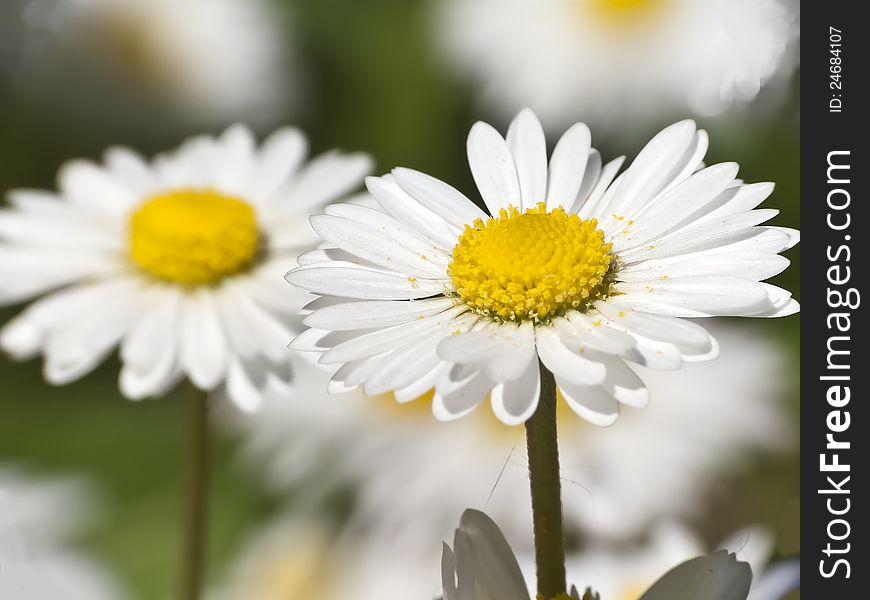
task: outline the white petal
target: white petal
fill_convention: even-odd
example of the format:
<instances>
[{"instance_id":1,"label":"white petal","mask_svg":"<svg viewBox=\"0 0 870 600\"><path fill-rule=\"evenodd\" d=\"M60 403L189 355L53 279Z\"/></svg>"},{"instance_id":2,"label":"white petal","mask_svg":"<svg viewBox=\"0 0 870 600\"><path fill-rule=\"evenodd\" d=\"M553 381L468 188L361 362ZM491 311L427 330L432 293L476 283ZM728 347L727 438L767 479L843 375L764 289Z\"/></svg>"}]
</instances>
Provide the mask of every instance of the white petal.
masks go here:
<instances>
[{"instance_id":1,"label":"white petal","mask_svg":"<svg viewBox=\"0 0 870 600\"><path fill-rule=\"evenodd\" d=\"M285 276L286 280L293 285L310 292L318 294L352 298L380 300L402 300L441 295L444 291L444 282L430 279L419 279L398 274L368 269L348 264L319 263L312 265L298 267Z\"/></svg>"},{"instance_id":2,"label":"white petal","mask_svg":"<svg viewBox=\"0 0 870 600\"><path fill-rule=\"evenodd\" d=\"M58 177L58 185L64 196L73 202L94 213L117 217L124 215L138 200L137 196L128 188L120 183L99 167L89 162L83 161L72 161L63 166Z\"/></svg>"},{"instance_id":3,"label":"white petal","mask_svg":"<svg viewBox=\"0 0 870 600\"><path fill-rule=\"evenodd\" d=\"M640 408L647 407L650 399L649 392L640 377L619 358L612 358L606 362L607 376L602 386L604 390L618 401L627 405Z\"/></svg>"},{"instance_id":4,"label":"white petal","mask_svg":"<svg viewBox=\"0 0 870 600\"><path fill-rule=\"evenodd\" d=\"M613 182L626 157L622 156L607 163L602 169L596 184L585 199L579 197L572 211L577 213L584 219L595 217L600 215L601 211L601 205L605 204L605 193L610 189L615 189L617 184Z\"/></svg>"},{"instance_id":5,"label":"white petal","mask_svg":"<svg viewBox=\"0 0 870 600\"><path fill-rule=\"evenodd\" d=\"M441 249L437 245L413 228L405 225L391 216L373 208L347 203L328 206L325 210L327 214L345 218L369 227L390 238L421 256L425 256L427 261L434 263L446 269L451 259L450 253Z\"/></svg>"},{"instance_id":6,"label":"white petal","mask_svg":"<svg viewBox=\"0 0 870 600\"><path fill-rule=\"evenodd\" d=\"M648 280L644 282L618 283L613 288L621 294L612 298L613 302L621 306L628 306L637 310L654 313L661 311L661 304L671 308L663 314L670 316L737 316L751 314L765 307L768 297L763 285L751 280L732 276L714 276L694 276L663 280Z\"/></svg>"},{"instance_id":7,"label":"white petal","mask_svg":"<svg viewBox=\"0 0 870 600\"><path fill-rule=\"evenodd\" d=\"M283 184L295 173L306 156L308 144L304 135L298 130L294 128L282 128L277 130L264 141L259 152L259 160L252 170L247 184L249 197L258 200L265 200Z\"/></svg>"},{"instance_id":8,"label":"white petal","mask_svg":"<svg viewBox=\"0 0 870 600\"><path fill-rule=\"evenodd\" d=\"M190 294L185 299L184 312L180 326L181 344L180 361L191 382L199 388L205 390L212 390L224 380L228 363L228 353L227 344L216 309L214 301L209 292L196 291Z\"/></svg>"},{"instance_id":9,"label":"white petal","mask_svg":"<svg viewBox=\"0 0 870 600\"><path fill-rule=\"evenodd\" d=\"M392 239L384 229L374 229L361 222L331 215L312 215L310 222L313 228L327 241L363 259L390 270L407 275L435 278L446 277L446 270L427 260L426 255L414 251Z\"/></svg>"},{"instance_id":10,"label":"white petal","mask_svg":"<svg viewBox=\"0 0 870 600\"><path fill-rule=\"evenodd\" d=\"M559 206L569 211L575 203L583 183L583 176L585 172L591 146L591 134L588 127L582 123L577 123L567 130L556 144L549 163L547 198L547 210L551 211Z\"/></svg>"},{"instance_id":11,"label":"white petal","mask_svg":"<svg viewBox=\"0 0 870 600\"><path fill-rule=\"evenodd\" d=\"M278 191L280 193L286 193L288 197L287 210L295 214L304 214L337 199L360 186L364 177L372 170L372 160L365 154L349 154L343 155L336 152L331 152L316 157L303 168L286 192Z\"/></svg>"},{"instance_id":12,"label":"white petal","mask_svg":"<svg viewBox=\"0 0 870 600\"><path fill-rule=\"evenodd\" d=\"M603 426L612 425L617 419L619 415L619 404L617 400L600 386L596 385L589 386L578 385L559 376L555 375L557 385L563 397L572 409L584 419L596 425Z\"/></svg>"},{"instance_id":13,"label":"white petal","mask_svg":"<svg viewBox=\"0 0 870 600\"><path fill-rule=\"evenodd\" d=\"M632 348L635 343L634 338L624 332L611 328L602 319L594 319L575 311L569 311L564 319L554 319L554 324L564 345L578 347L583 346L607 354L621 354Z\"/></svg>"},{"instance_id":14,"label":"white petal","mask_svg":"<svg viewBox=\"0 0 870 600\"><path fill-rule=\"evenodd\" d=\"M686 154L696 146L696 127L694 121L686 120L667 127L647 143L623 175L608 206L603 207L607 214L614 213L621 215L633 215L664 189L675 181L677 175L683 172L686 160Z\"/></svg>"},{"instance_id":15,"label":"white petal","mask_svg":"<svg viewBox=\"0 0 870 600\"><path fill-rule=\"evenodd\" d=\"M692 600L696 599L713 600L746 600L751 586L752 572L747 563L737 561L734 555L723 550L711 555L692 559L681 564L669 571L641 596L640 600Z\"/></svg>"},{"instance_id":16,"label":"white petal","mask_svg":"<svg viewBox=\"0 0 870 600\"><path fill-rule=\"evenodd\" d=\"M155 190L158 182L144 158L134 151L123 147L112 147L105 152L104 157L106 168L116 179L133 192L142 197Z\"/></svg>"},{"instance_id":17,"label":"white petal","mask_svg":"<svg viewBox=\"0 0 870 600\"><path fill-rule=\"evenodd\" d=\"M229 365L227 376L226 391L232 402L240 409L245 412L251 413L256 411L262 406L263 400L263 396L260 390L251 380L246 373L244 368L239 360L233 359Z\"/></svg>"},{"instance_id":18,"label":"white petal","mask_svg":"<svg viewBox=\"0 0 870 600\"><path fill-rule=\"evenodd\" d=\"M393 326L438 314L454 306L454 300L440 297L431 299L404 301L373 301L340 303L317 310L309 314L304 321L307 326L331 330L350 330Z\"/></svg>"},{"instance_id":19,"label":"white petal","mask_svg":"<svg viewBox=\"0 0 870 600\"><path fill-rule=\"evenodd\" d=\"M622 233L613 238L614 247L618 251L647 243L678 227L692 215L714 201L723 190L733 181L738 169L737 163L725 163L709 167L695 174L669 191L657 198L642 212L625 216L635 220L634 224L626 228L627 233ZM608 222L606 217L602 225L608 228ZM620 222L619 227L626 227Z\"/></svg>"},{"instance_id":20,"label":"white petal","mask_svg":"<svg viewBox=\"0 0 870 600\"><path fill-rule=\"evenodd\" d=\"M468 161L475 181L483 200L491 215L497 216L500 210L510 205L517 207L521 206L521 196L515 163L506 142L492 126L482 122L477 122L471 128L467 142Z\"/></svg>"},{"instance_id":21,"label":"white petal","mask_svg":"<svg viewBox=\"0 0 870 600\"><path fill-rule=\"evenodd\" d=\"M443 373L436 385L436 392L433 398L433 414L437 420L442 421L454 420L466 415L476 408L493 387L494 383L481 371L459 379L454 378L451 374L460 370L456 365L452 368Z\"/></svg>"},{"instance_id":22,"label":"white petal","mask_svg":"<svg viewBox=\"0 0 870 600\"><path fill-rule=\"evenodd\" d=\"M546 201L547 195L547 165L546 142L544 132L540 122L535 114L530 109L523 109L511 123L507 133L506 141L515 161L522 200L520 209L525 210L534 207L537 203Z\"/></svg>"},{"instance_id":23,"label":"white petal","mask_svg":"<svg viewBox=\"0 0 870 600\"><path fill-rule=\"evenodd\" d=\"M709 352L712 348L712 338L708 332L698 324L682 319L628 310L603 302L597 302L596 307L614 326L634 334L675 345L685 354L694 355Z\"/></svg>"},{"instance_id":24,"label":"white petal","mask_svg":"<svg viewBox=\"0 0 870 600\"><path fill-rule=\"evenodd\" d=\"M519 376L510 381L503 382L495 386L492 391L491 400L493 411L497 418L507 425L518 425L524 423L537 409L540 392L540 376L538 360L529 360L525 368L521 371Z\"/></svg>"},{"instance_id":25,"label":"white petal","mask_svg":"<svg viewBox=\"0 0 870 600\"><path fill-rule=\"evenodd\" d=\"M366 177L365 183L368 190L376 199L383 209L394 218L426 238L439 247L447 251L453 248L456 242L458 229L420 203L394 181L386 177Z\"/></svg>"},{"instance_id":26,"label":"white petal","mask_svg":"<svg viewBox=\"0 0 870 600\"><path fill-rule=\"evenodd\" d=\"M600 384L604 381L606 374L605 366L599 359L602 355L591 350L576 353L566 348L553 328L548 326L536 327L536 341L538 354L541 360L548 369L558 377L575 384L587 386Z\"/></svg>"},{"instance_id":27,"label":"white petal","mask_svg":"<svg viewBox=\"0 0 870 600\"><path fill-rule=\"evenodd\" d=\"M756 281L761 281L777 275L786 269L790 263L789 259L776 254L756 252L728 252L699 253L637 263L620 270L618 277L622 281L638 281L656 278L663 279L712 274L739 276Z\"/></svg>"},{"instance_id":28,"label":"white petal","mask_svg":"<svg viewBox=\"0 0 870 600\"><path fill-rule=\"evenodd\" d=\"M672 344L646 338L635 333L636 343L635 348L624 354L623 358L639 365L658 370L677 370L683 365L684 357L678 348Z\"/></svg>"},{"instance_id":29,"label":"white petal","mask_svg":"<svg viewBox=\"0 0 870 600\"><path fill-rule=\"evenodd\" d=\"M471 224L478 218L486 220L488 216L463 194L451 186L435 178L415 170L404 168L394 168L392 173L398 185L417 201L450 224L456 229L461 232L466 224Z\"/></svg>"}]
</instances>

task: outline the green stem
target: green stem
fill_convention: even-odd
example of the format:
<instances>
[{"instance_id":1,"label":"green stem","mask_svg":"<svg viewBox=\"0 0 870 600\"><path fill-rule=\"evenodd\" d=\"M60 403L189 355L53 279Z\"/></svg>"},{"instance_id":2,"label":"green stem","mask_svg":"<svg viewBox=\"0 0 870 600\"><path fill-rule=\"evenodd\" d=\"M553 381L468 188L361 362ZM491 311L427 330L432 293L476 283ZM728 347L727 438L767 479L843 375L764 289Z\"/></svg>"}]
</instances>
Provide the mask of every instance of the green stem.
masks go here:
<instances>
[{"instance_id":1,"label":"green stem","mask_svg":"<svg viewBox=\"0 0 870 600\"><path fill-rule=\"evenodd\" d=\"M539 406L533 415L526 423L526 428L537 575L537 591L543 598L549 599L566 592L566 578L563 533L560 474L557 439L556 400L556 387L553 375L544 365L539 364L541 384Z\"/></svg>"},{"instance_id":2,"label":"green stem","mask_svg":"<svg viewBox=\"0 0 870 600\"><path fill-rule=\"evenodd\" d=\"M208 493L209 441L208 410L208 393L191 386L187 399L184 499L184 507L182 529L182 544L180 594L180 600L199 600L201 594L206 542Z\"/></svg>"}]
</instances>

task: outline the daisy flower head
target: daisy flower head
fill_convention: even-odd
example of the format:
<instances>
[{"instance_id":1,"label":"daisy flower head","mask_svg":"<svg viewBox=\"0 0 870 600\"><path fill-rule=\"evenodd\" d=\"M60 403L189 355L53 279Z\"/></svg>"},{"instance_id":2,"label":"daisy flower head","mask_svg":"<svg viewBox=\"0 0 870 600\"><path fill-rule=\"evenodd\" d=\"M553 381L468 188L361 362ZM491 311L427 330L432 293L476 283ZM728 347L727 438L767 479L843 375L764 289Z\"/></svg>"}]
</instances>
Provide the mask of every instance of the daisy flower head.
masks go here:
<instances>
[{"instance_id":1,"label":"daisy flower head","mask_svg":"<svg viewBox=\"0 0 870 600\"><path fill-rule=\"evenodd\" d=\"M80 534L92 515L87 507L94 504L87 487L82 480L68 477L48 479L34 478L6 465L0 465L0 598L22 598L34 599L63 598L73 600L118 600L124 597L116 581L101 565L73 547L70 540Z\"/></svg>"},{"instance_id":2,"label":"daisy flower head","mask_svg":"<svg viewBox=\"0 0 870 600\"><path fill-rule=\"evenodd\" d=\"M146 96L167 102L196 117L222 121L244 118L272 118L280 114L287 101L286 78L293 65L287 45L287 31L270 2L262 0L71 0L42 11L44 24L76 52L83 52L89 66Z\"/></svg>"},{"instance_id":3,"label":"daisy flower head","mask_svg":"<svg viewBox=\"0 0 870 600\"><path fill-rule=\"evenodd\" d=\"M279 129L258 147L250 130L236 125L217 137L192 137L177 150L148 161L127 148L110 148L101 164L84 161L69 162L59 173L59 192L17 190L9 193L10 208L0 211L0 304L13 304L43 295L0 331L0 346L20 360L42 353L45 357L44 377L52 384L66 384L88 373L119 345L122 364L119 385L131 400L161 395L186 376L199 390L220 390L244 410L259 406L262 389L291 380L290 353L285 349L286 339L297 326L296 313L305 300L279 280L287 263L317 242L305 219L310 212L356 188L371 165L367 156L331 152L305 163L307 140L297 129Z\"/></svg>"},{"instance_id":4,"label":"daisy flower head","mask_svg":"<svg viewBox=\"0 0 870 600\"><path fill-rule=\"evenodd\" d=\"M626 362L659 369L677 369L685 362L713 359L719 350L716 341L700 326L684 318L723 316L773 317L789 315L800 309L788 291L763 282L789 265L778 253L797 243L797 231L759 225L778 214L774 209L754 210L773 191L772 183L743 184L733 162L702 167L708 136L691 121L677 122L654 137L624 172L616 176L623 159L603 164L585 125L576 123L558 141L548 161L543 130L534 113L524 109L511 124L505 139L487 123L475 123L468 137L468 161L487 213L450 185L405 167L365 181L378 206L335 205L310 220L328 247L299 259L302 264L286 275L290 284L322 296L307 307L306 330L290 346L321 353L320 363L339 366L330 384L336 392L360 386L370 395L393 391L400 402L414 399L434 387L433 412L438 419L449 420L470 413L489 393L494 414L506 424L522 424L535 412L542 383L552 375L562 397L582 417L601 426L614 423L621 404L640 407L649 403L647 389Z\"/></svg>"},{"instance_id":5,"label":"daisy flower head","mask_svg":"<svg viewBox=\"0 0 870 600\"><path fill-rule=\"evenodd\" d=\"M483 102L509 115L529 104L547 121L565 123L581 115L598 123L614 123L613 115L642 117L655 111L690 110L705 115L720 113L733 103L751 100L768 81L791 73L795 65L798 24L796 4L790 0L450 0L440 3L437 36L450 63L476 83Z\"/></svg>"}]
</instances>

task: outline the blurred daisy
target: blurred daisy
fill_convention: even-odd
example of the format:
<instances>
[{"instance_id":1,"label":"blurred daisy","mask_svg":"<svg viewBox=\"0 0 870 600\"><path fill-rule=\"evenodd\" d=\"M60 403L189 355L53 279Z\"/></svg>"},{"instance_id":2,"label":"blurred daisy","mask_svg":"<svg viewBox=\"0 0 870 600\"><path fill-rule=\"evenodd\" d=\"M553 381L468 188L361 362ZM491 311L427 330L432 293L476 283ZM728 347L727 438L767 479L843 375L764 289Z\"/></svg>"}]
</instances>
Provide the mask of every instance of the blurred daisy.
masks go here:
<instances>
[{"instance_id":1,"label":"blurred daisy","mask_svg":"<svg viewBox=\"0 0 870 600\"><path fill-rule=\"evenodd\" d=\"M611 425L619 416L619 403L642 408L650 398L641 380L624 361L659 369L677 369L684 363L715 358L717 343L702 327L682 317L736 316L775 317L797 313L798 305L787 290L760 282L784 270L789 261L777 254L796 243L797 232L776 227L756 227L778 214L774 209L754 210L773 191L772 183L746 184L736 178L738 165L725 163L702 168L708 137L690 121L677 122L654 137L619 177L620 158L603 166L585 124L575 124L560 138L548 162L544 134L535 114L525 109L511 124L506 139L484 122L474 124L468 138L468 161L488 215L453 187L422 173L402 168L365 182L380 206L334 205L310 221L329 247L306 255L286 279L295 286L322 296L308 307L307 330L294 340L292 348L322 353L320 363L340 366L331 383L335 391L361 386L369 396L395 390L398 401L409 401L434 387L433 412L439 420L456 419L473 411L490 393L493 412L507 425L523 424L536 410L541 382L539 363L553 374L562 396L576 413L597 425Z\"/></svg>"},{"instance_id":2,"label":"blurred daisy","mask_svg":"<svg viewBox=\"0 0 870 600\"><path fill-rule=\"evenodd\" d=\"M262 471L271 487L298 500L307 494L315 505L325 490L347 486L355 489L356 506L351 528L406 553L428 553L455 527L455 516L467 507L481 508L498 520L516 549L532 541L527 465L522 431L502 425L490 412L479 412L465 419L433 427L428 404L424 399L399 406L387 395L372 399L355 392L328 396L324 388L327 375L305 364L296 369L294 383L308 402L265 402L260 412L240 420L236 414L225 414L225 421L245 435L249 463ZM793 437L782 397L786 371L781 352L766 338L714 322L711 331L722 341L722 354L716 362L687 364L680 373L638 369L656 399L646 410L628 413L608 430L587 425L565 408L559 414L564 514L568 525L599 537L622 538L636 536L661 518L702 512L705 494L726 472L740 468L751 452L781 450Z\"/></svg>"},{"instance_id":3,"label":"blurred daisy","mask_svg":"<svg viewBox=\"0 0 870 600\"><path fill-rule=\"evenodd\" d=\"M67 546L67 539L78 532L86 518L84 507L85 497L81 483L69 479L57 480L35 480L5 468L0 468L0 598L34 599L61 598L73 600L118 600L121 595L116 585L102 568L81 553Z\"/></svg>"},{"instance_id":4,"label":"blurred daisy","mask_svg":"<svg viewBox=\"0 0 870 600\"><path fill-rule=\"evenodd\" d=\"M665 110L692 110L704 115L719 113L735 101L749 101L778 73L790 74L795 64L798 29L796 3L786 0L509 0L448 0L439 4L439 36L449 60L478 81L483 100L508 116L523 106L531 106L547 121L563 123L578 118L598 122L622 123L627 116Z\"/></svg>"},{"instance_id":5,"label":"blurred daisy","mask_svg":"<svg viewBox=\"0 0 870 600\"><path fill-rule=\"evenodd\" d=\"M134 87L141 93L176 103L196 117L214 119L264 119L284 111L289 65L286 28L270 2L258 0L73 0L58 4L50 10L43 10L39 19L54 30L76 50L87 52L90 66L99 68Z\"/></svg>"},{"instance_id":6,"label":"blurred daisy","mask_svg":"<svg viewBox=\"0 0 870 600\"><path fill-rule=\"evenodd\" d=\"M228 570L225 580L209 597L215 600L290 600L298 598L373 600L405 600L409 598L432 599L439 590L438 564L437 556L430 562L399 552L364 544L361 540L339 535L331 528L313 519L304 520L297 516L269 522L247 542Z\"/></svg>"},{"instance_id":7,"label":"blurred daisy","mask_svg":"<svg viewBox=\"0 0 870 600\"><path fill-rule=\"evenodd\" d=\"M607 600L636 600L641 597L641 592L649 587L661 573L693 557L708 552L703 543L687 529L675 524L657 526L648 545L635 550L618 552L594 551L568 558L567 567L569 575L581 576ZM736 533L720 545L751 565L754 576L748 600L779 600L799 586L800 568L797 560L780 562L772 567L768 566L773 548L773 540L769 532L761 528L751 528ZM526 572L533 572L533 564L527 560Z\"/></svg>"},{"instance_id":8,"label":"blurred daisy","mask_svg":"<svg viewBox=\"0 0 870 600\"><path fill-rule=\"evenodd\" d=\"M279 274L315 241L306 219L309 212L357 187L371 166L367 156L327 153L303 165L307 142L298 130L282 128L257 147L250 130L236 125L217 138L194 137L176 151L147 162L129 149L115 148L107 151L103 165L78 160L65 165L59 174L59 193L19 190L9 193L12 209L0 211L0 304L11 304L48 293L1 329L0 345L16 358L25 359L42 352L45 357L45 377L52 384L66 384L89 372L119 345L122 364L120 388L131 399L162 395L186 375L201 390L221 390L243 409L255 409L265 384L287 382L291 377L286 341L297 327L294 316L305 300L282 283Z\"/></svg>"},{"instance_id":9,"label":"blurred daisy","mask_svg":"<svg viewBox=\"0 0 870 600\"><path fill-rule=\"evenodd\" d=\"M453 548L443 544L442 583L445 600L486 600L492 598L503 600L529 600L529 594L524 577L514 553L496 524L482 512L466 509L455 532ZM666 569L670 569L659 581L655 580L664 570L658 571L651 581L630 595L611 595L592 584L584 595L584 600L592 600L601 597L607 600L706 600L746 600L753 574L748 564L737 560L734 554L721 551L709 556L691 559L676 566L669 565ZM577 589L572 587L570 595L564 594L551 600L581 599ZM616 571L613 576L624 579L629 576L629 571ZM578 572L579 577L589 578L589 573Z\"/></svg>"}]
</instances>

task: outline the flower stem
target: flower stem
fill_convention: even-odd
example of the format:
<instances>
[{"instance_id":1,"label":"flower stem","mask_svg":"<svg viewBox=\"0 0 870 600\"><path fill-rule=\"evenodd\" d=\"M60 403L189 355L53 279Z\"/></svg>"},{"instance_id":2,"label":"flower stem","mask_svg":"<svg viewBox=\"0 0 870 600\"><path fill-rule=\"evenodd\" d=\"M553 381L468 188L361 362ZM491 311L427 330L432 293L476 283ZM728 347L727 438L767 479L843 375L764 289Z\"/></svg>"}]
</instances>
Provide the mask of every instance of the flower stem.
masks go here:
<instances>
[{"instance_id":1,"label":"flower stem","mask_svg":"<svg viewBox=\"0 0 870 600\"><path fill-rule=\"evenodd\" d=\"M181 579L180 584L180 600L200 600L205 552L207 521L209 453L208 393L198 389L191 384L187 399L184 499L182 531Z\"/></svg>"},{"instance_id":2,"label":"flower stem","mask_svg":"<svg viewBox=\"0 0 870 600\"><path fill-rule=\"evenodd\" d=\"M532 417L526 423L526 429L537 575L537 590L546 600L566 592L566 579L562 516L561 487L557 437L556 404L556 386L553 374L543 364L539 364L541 384L539 405Z\"/></svg>"}]
</instances>

